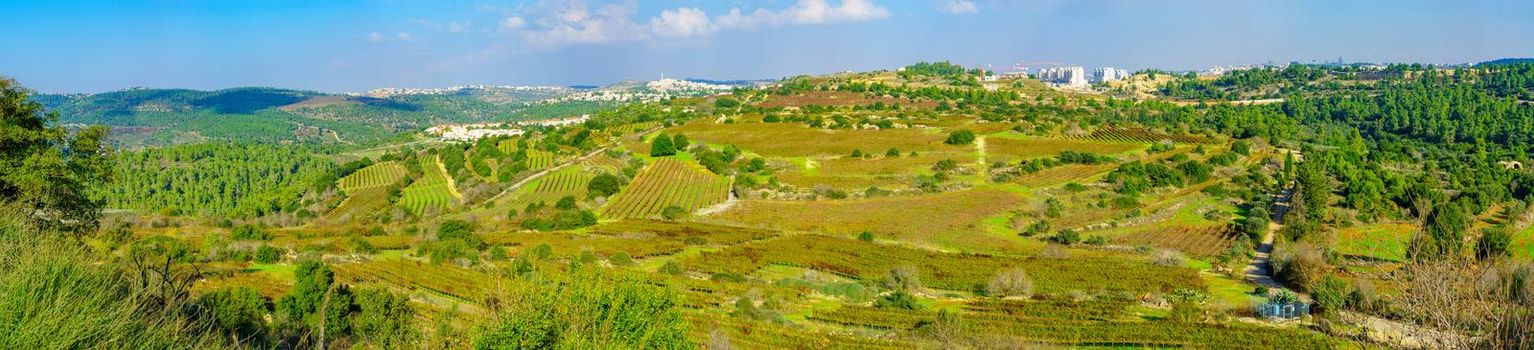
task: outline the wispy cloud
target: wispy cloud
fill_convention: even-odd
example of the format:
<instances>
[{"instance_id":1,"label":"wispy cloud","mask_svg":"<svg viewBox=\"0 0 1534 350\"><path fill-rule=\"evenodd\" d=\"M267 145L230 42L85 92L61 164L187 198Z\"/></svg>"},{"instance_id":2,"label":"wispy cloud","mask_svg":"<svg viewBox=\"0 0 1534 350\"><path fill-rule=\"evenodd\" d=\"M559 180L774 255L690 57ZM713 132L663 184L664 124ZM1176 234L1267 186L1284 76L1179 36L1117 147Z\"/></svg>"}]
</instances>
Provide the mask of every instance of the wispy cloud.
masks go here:
<instances>
[{"instance_id":1,"label":"wispy cloud","mask_svg":"<svg viewBox=\"0 0 1534 350\"><path fill-rule=\"evenodd\" d=\"M945 12L956 14L973 14L978 12L978 7L975 2L968 0L945 0L940 4L939 9Z\"/></svg>"},{"instance_id":2,"label":"wispy cloud","mask_svg":"<svg viewBox=\"0 0 1534 350\"><path fill-rule=\"evenodd\" d=\"M658 15L645 19L636 19L637 3L631 0L610 2L597 5L588 5L584 0L570 0L554 3L546 3L534 10L511 14L500 21L500 30L515 32L525 43L536 46L558 46L578 44L597 44L705 37L726 30L742 30L793 25L813 25L877 20L889 17L889 11L870 0L840 0L833 4L830 0L799 0L789 7L781 9L757 8L753 9L736 7L722 14L712 15L697 7L682 7L663 10ZM530 21L523 18L535 18Z\"/></svg>"}]
</instances>

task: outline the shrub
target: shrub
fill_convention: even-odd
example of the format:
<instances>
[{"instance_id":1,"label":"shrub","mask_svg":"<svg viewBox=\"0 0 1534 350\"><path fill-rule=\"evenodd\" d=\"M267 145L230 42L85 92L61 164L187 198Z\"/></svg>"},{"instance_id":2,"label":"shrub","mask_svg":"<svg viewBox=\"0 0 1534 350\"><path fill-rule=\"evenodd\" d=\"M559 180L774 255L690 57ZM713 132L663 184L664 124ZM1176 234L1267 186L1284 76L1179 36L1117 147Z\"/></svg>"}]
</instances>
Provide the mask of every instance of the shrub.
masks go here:
<instances>
[{"instance_id":1,"label":"shrub","mask_svg":"<svg viewBox=\"0 0 1534 350\"><path fill-rule=\"evenodd\" d=\"M1509 229L1505 226L1500 225L1484 229L1482 235L1478 240L1476 246L1476 254L1477 258L1484 260L1505 256L1511 243L1512 236Z\"/></svg>"},{"instance_id":2,"label":"shrub","mask_svg":"<svg viewBox=\"0 0 1534 350\"><path fill-rule=\"evenodd\" d=\"M263 241L271 239L271 236L263 229L257 226L249 224L245 224L237 227L230 233L230 238L234 240L258 240Z\"/></svg>"},{"instance_id":3,"label":"shrub","mask_svg":"<svg viewBox=\"0 0 1534 350\"><path fill-rule=\"evenodd\" d=\"M915 267L907 265L894 268L888 271L881 283L885 288L898 291L913 291L920 290L922 286Z\"/></svg>"},{"instance_id":4,"label":"shrub","mask_svg":"<svg viewBox=\"0 0 1534 350\"><path fill-rule=\"evenodd\" d=\"M480 325L472 347L479 349L508 349L519 348L542 349L697 349L688 336L688 323L682 316L679 299L672 290L652 284L639 276L619 271L587 268L574 270L567 277L551 279L522 279L510 281L504 294L497 296L505 307L495 312L490 321Z\"/></svg>"},{"instance_id":5,"label":"shrub","mask_svg":"<svg viewBox=\"0 0 1534 350\"><path fill-rule=\"evenodd\" d=\"M382 288L359 289L355 295L356 310L352 318L355 328L358 344L364 344L383 349L400 348L409 348L417 337L416 328L413 324L415 312L409 304L409 298L403 295L399 295Z\"/></svg>"},{"instance_id":6,"label":"shrub","mask_svg":"<svg viewBox=\"0 0 1534 350\"><path fill-rule=\"evenodd\" d=\"M887 309L918 310L922 307L913 295L905 291L898 290L888 294L875 301L874 306L878 308Z\"/></svg>"},{"instance_id":7,"label":"shrub","mask_svg":"<svg viewBox=\"0 0 1534 350\"><path fill-rule=\"evenodd\" d=\"M608 257L608 262L615 266L629 266L634 265L634 262L628 253L623 251L619 251Z\"/></svg>"},{"instance_id":8,"label":"shrub","mask_svg":"<svg viewBox=\"0 0 1534 350\"><path fill-rule=\"evenodd\" d=\"M739 274L723 272L716 272L710 276L710 280L714 281L725 282L734 282L739 283L747 281L744 275Z\"/></svg>"},{"instance_id":9,"label":"shrub","mask_svg":"<svg viewBox=\"0 0 1534 350\"><path fill-rule=\"evenodd\" d=\"M562 197L556 202L555 207L557 209L564 210L568 210L575 209L577 204L574 196L567 196Z\"/></svg>"},{"instance_id":10,"label":"shrub","mask_svg":"<svg viewBox=\"0 0 1534 350\"><path fill-rule=\"evenodd\" d=\"M1084 242L1086 245L1101 246L1106 245L1107 241L1103 236L1098 235L1094 235L1087 238Z\"/></svg>"},{"instance_id":11,"label":"shrub","mask_svg":"<svg viewBox=\"0 0 1534 350\"><path fill-rule=\"evenodd\" d=\"M1342 309L1346 304L1350 288L1346 282L1341 279L1334 276L1326 276L1319 284L1310 288L1314 299L1321 312L1325 314L1334 314Z\"/></svg>"},{"instance_id":12,"label":"shrub","mask_svg":"<svg viewBox=\"0 0 1534 350\"><path fill-rule=\"evenodd\" d=\"M985 292L988 296L1003 297L1015 296L1026 297L1031 295L1033 288L1033 283L1024 270L1015 268L1002 271L997 275L987 284Z\"/></svg>"},{"instance_id":13,"label":"shrub","mask_svg":"<svg viewBox=\"0 0 1534 350\"><path fill-rule=\"evenodd\" d=\"M1056 235L1052 237L1052 240L1057 243L1068 245L1077 243L1081 241L1080 234L1074 230L1070 229L1064 229L1059 231Z\"/></svg>"},{"instance_id":14,"label":"shrub","mask_svg":"<svg viewBox=\"0 0 1534 350\"><path fill-rule=\"evenodd\" d=\"M674 276L677 275L682 275L684 272L683 268L679 264L674 261L668 261L660 267L659 272Z\"/></svg>"},{"instance_id":15,"label":"shrub","mask_svg":"<svg viewBox=\"0 0 1534 350\"><path fill-rule=\"evenodd\" d=\"M670 137L663 133L655 137L651 142L650 151L649 153L651 157L661 157L674 155L676 151Z\"/></svg>"},{"instance_id":16,"label":"shrub","mask_svg":"<svg viewBox=\"0 0 1534 350\"><path fill-rule=\"evenodd\" d=\"M234 338L255 340L261 339L266 331L264 318L267 312L267 299L248 286L241 286L211 291L199 297L196 303L205 316L209 318L214 326Z\"/></svg>"},{"instance_id":17,"label":"shrub","mask_svg":"<svg viewBox=\"0 0 1534 350\"><path fill-rule=\"evenodd\" d=\"M868 231L863 231L858 235L858 239L862 241L868 242L872 242L875 238L872 232Z\"/></svg>"},{"instance_id":18,"label":"shrub","mask_svg":"<svg viewBox=\"0 0 1534 350\"><path fill-rule=\"evenodd\" d=\"M529 249L519 255L519 257L528 258L539 260L545 260L551 258L553 254L552 248L546 243L540 243L540 244Z\"/></svg>"},{"instance_id":19,"label":"shrub","mask_svg":"<svg viewBox=\"0 0 1534 350\"><path fill-rule=\"evenodd\" d=\"M269 264L277 262L281 257L282 253L280 249L267 245L262 245L255 251L255 262L265 264Z\"/></svg>"},{"instance_id":20,"label":"shrub","mask_svg":"<svg viewBox=\"0 0 1534 350\"><path fill-rule=\"evenodd\" d=\"M668 220L676 220L684 217L688 215L688 212L684 209L678 206L672 205L664 208L661 213L662 217Z\"/></svg>"},{"instance_id":21,"label":"shrub","mask_svg":"<svg viewBox=\"0 0 1534 350\"><path fill-rule=\"evenodd\" d=\"M968 130L959 130L949 134L947 138L944 142L950 145L971 145L975 139L975 136L973 132Z\"/></svg>"},{"instance_id":22,"label":"shrub","mask_svg":"<svg viewBox=\"0 0 1534 350\"><path fill-rule=\"evenodd\" d=\"M1157 265L1173 267L1178 267L1184 265L1185 258L1184 258L1183 254L1177 251L1168 249L1163 249L1155 252L1152 258L1152 262Z\"/></svg>"}]
</instances>

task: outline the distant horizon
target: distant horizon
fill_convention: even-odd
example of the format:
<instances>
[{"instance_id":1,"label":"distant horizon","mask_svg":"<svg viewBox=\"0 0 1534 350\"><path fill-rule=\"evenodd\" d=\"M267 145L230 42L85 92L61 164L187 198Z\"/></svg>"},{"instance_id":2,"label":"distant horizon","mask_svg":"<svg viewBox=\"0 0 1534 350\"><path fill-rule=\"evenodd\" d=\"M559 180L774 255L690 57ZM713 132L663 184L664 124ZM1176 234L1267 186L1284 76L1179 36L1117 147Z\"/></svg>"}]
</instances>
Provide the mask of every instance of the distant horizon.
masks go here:
<instances>
[{"instance_id":1,"label":"distant horizon","mask_svg":"<svg viewBox=\"0 0 1534 350\"><path fill-rule=\"evenodd\" d=\"M663 79L722 82L735 81L775 81L801 75L821 75L838 73L833 72L807 73L781 77L743 78L679 77L656 77L652 79L622 79L601 83L545 84L532 83L526 84L472 83L438 86L379 86L358 90L332 91L283 86L250 85L204 88L164 86L132 86L101 91L75 92L34 90L42 94L59 95L89 95L124 91L137 89L213 91L246 88L264 88L315 92L327 94L341 94L364 93L378 89L396 88L401 89L444 89L479 86L486 87L529 87L598 88L633 81L651 81ZM1361 64L1416 64L1440 66L1472 65L1506 59L1525 59L1534 60L1534 57L1498 57L1469 62L1385 62L1343 61L1346 65ZM1199 69L1164 69L1153 67L1143 67L1129 70L1131 73L1146 69L1159 69L1176 73L1208 70L1217 66L1210 66ZM1301 61L1297 60L1278 61L1273 60L1272 65L1301 64L1336 64L1320 60ZM1269 62L1223 65L1218 67L1266 66ZM1104 66L1082 66L1088 69L1099 67L1124 68L1120 66L1108 65ZM866 71L893 70L901 67L871 69ZM952 62L952 60L938 60L926 62ZM1006 72L1007 70L992 69L996 72ZM0 73L3 78L14 78ZM20 83L25 86L25 82Z\"/></svg>"},{"instance_id":2,"label":"distant horizon","mask_svg":"<svg viewBox=\"0 0 1534 350\"><path fill-rule=\"evenodd\" d=\"M1184 0L1149 2L1109 0L924 0L770 0L641 2L630 0L269 1L145 0L110 2L0 2L0 28L19 35L0 37L0 45L24 54L0 55L0 73L36 91L55 94L98 93L137 87L208 90L263 86L334 93L357 92L386 87L445 87L467 85L604 85L627 80L653 80L665 76L718 80L777 79L794 75L889 69L920 61L941 61L1005 71L1019 61L1061 63L1074 66L1185 71L1211 67L1296 62L1389 62L1452 65L1534 55L1534 3L1504 0L1445 2L1414 0L1243 2Z\"/></svg>"}]
</instances>

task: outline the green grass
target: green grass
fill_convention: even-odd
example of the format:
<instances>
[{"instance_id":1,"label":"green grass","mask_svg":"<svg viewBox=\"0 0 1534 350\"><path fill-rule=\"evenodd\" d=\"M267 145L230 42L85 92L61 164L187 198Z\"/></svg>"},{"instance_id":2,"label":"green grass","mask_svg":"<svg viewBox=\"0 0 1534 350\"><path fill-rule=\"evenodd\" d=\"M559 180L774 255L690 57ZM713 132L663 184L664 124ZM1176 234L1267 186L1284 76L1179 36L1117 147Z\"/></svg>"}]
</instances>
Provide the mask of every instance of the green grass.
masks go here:
<instances>
[{"instance_id":1,"label":"green grass","mask_svg":"<svg viewBox=\"0 0 1534 350\"><path fill-rule=\"evenodd\" d=\"M1345 255L1400 262L1406 260L1406 251L1411 235L1416 229L1414 225L1399 223L1384 223L1359 226L1339 230L1338 236L1337 251Z\"/></svg>"}]
</instances>

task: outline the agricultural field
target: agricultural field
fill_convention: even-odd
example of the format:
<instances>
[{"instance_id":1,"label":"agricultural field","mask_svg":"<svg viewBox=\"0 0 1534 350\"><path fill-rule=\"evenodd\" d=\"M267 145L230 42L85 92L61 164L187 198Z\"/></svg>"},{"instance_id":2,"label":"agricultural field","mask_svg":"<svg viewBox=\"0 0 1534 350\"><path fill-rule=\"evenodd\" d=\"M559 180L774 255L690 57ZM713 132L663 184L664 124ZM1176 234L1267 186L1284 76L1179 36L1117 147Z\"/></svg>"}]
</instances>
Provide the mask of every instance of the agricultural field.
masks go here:
<instances>
[{"instance_id":1,"label":"agricultural field","mask_svg":"<svg viewBox=\"0 0 1534 350\"><path fill-rule=\"evenodd\" d=\"M1414 225L1406 223L1381 223L1346 228L1338 230L1338 240L1337 249L1339 253L1349 256L1399 262L1405 261L1409 243L1412 235L1420 230Z\"/></svg>"},{"instance_id":2,"label":"agricultural field","mask_svg":"<svg viewBox=\"0 0 1534 350\"><path fill-rule=\"evenodd\" d=\"M1104 142L1145 143L1160 142L1165 140L1180 144L1213 144L1219 142L1206 137L1193 135L1172 135L1152 130L1141 128L1103 128L1094 130L1089 134L1076 137L1080 139Z\"/></svg>"},{"instance_id":3,"label":"agricultural field","mask_svg":"<svg viewBox=\"0 0 1534 350\"><path fill-rule=\"evenodd\" d=\"M1054 138L1046 138L1026 136L1010 132L990 136L986 140L986 155L991 160L1000 160L1013 161L1059 155L1061 151L1075 151L1110 156L1142 148L1144 146L1117 142L1084 141L1076 139Z\"/></svg>"},{"instance_id":4,"label":"agricultural field","mask_svg":"<svg viewBox=\"0 0 1534 350\"><path fill-rule=\"evenodd\" d=\"M799 234L726 248L718 252L706 252L683 263L690 269L712 272L747 274L769 265L785 265L803 267L864 281L875 282L894 267L914 266L928 287L963 292L975 291L1003 269L1022 268L1033 278L1035 291L1042 293L1063 293L1073 290L1083 291L1098 290L1138 293L1155 292L1168 292L1177 287L1201 288L1202 282L1194 271L1181 267L1164 267L1122 256L1078 256L1067 259L1052 259L1033 256L1021 256L938 252L889 243L879 243L810 234Z\"/></svg>"},{"instance_id":5,"label":"agricultural field","mask_svg":"<svg viewBox=\"0 0 1534 350\"><path fill-rule=\"evenodd\" d=\"M812 232L849 237L864 231L872 232L877 237L951 249L989 251L1032 246L1010 235L1002 236L987 234L984 222L991 217L1007 213L1011 207L1023 203L1024 198L1013 193L999 190L982 188L917 196L898 196L851 200L811 201L742 200L730 209L715 215L718 219L745 224L794 231Z\"/></svg>"},{"instance_id":6,"label":"agricultural field","mask_svg":"<svg viewBox=\"0 0 1534 350\"><path fill-rule=\"evenodd\" d=\"M431 210L439 212L453 206L460 197L457 192L451 179L442 166L439 159L433 158L422 158L423 176L402 189L399 205L418 215L424 214Z\"/></svg>"},{"instance_id":7,"label":"agricultural field","mask_svg":"<svg viewBox=\"0 0 1534 350\"><path fill-rule=\"evenodd\" d=\"M539 150L530 150L527 151L527 162L529 170L534 171L554 167L556 158L555 154L551 152Z\"/></svg>"},{"instance_id":8,"label":"agricultural field","mask_svg":"<svg viewBox=\"0 0 1534 350\"><path fill-rule=\"evenodd\" d=\"M723 202L728 199L730 188L730 179L718 176L696 164L668 158L658 159L640 172L630 184L612 198L610 202L602 208L602 216L608 218L643 218L658 215L667 207L676 206L686 211L691 212Z\"/></svg>"},{"instance_id":9,"label":"agricultural field","mask_svg":"<svg viewBox=\"0 0 1534 350\"><path fill-rule=\"evenodd\" d=\"M954 146L943 144L946 134L934 128L921 129L847 130L815 129L798 123L737 123L733 124L690 123L667 129L668 134L684 133L689 139L714 144L727 144L770 157L845 156L856 150L881 153L885 150L894 148L907 153L914 151L921 153L934 151L959 152L973 150L973 146Z\"/></svg>"},{"instance_id":10,"label":"agricultural field","mask_svg":"<svg viewBox=\"0 0 1534 350\"><path fill-rule=\"evenodd\" d=\"M337 187L346 194L346 198L335 208L325 214L325 219L330 220L337 220L344 221L351 216L371 214L389 206L388 199L388 188L404 179L407 175L405 167L394 160L375 164L359 170L337 181Z\"/></svg>"},{"instance_id":11,"label":"agricultural field","mask_svg":"<svg viewBox=\"0 0 1534 350\"><path fill-rule=\"evenodd\" d=\"M926 173L936 163L943 160L953 160L958 162L973 161L976 155L972 152L938 152L918 153L915 157L905 153L897 157L884 156L882 151L868 151L879 154L876 158L858 158L842 157L819 159L805 159L795 164L795 168L773 174L784 184L806 188L812 188L821 185L850 190L862 190L874 185L885 189L903 187L912 183L915 174Z\"/></svg>"},{"instance_id":12,"label":"agricultural field","mask_svg":"<svg viewBox=\"0 0 1534 350\"><path fill-rule=\"evenodd\" d=\"M587 183L595 175L581 166L569 166L544 176L529 184L533 189L517 198L517 203L530 203L542 201L548 203L552 203L566 196L573 196L577 198L585 198L587 191Z\"/></svg>"},{"instance_id":13,"label":"agricultural field","mask_svg":"<svg viewBox=\"0 0 1534 350\"><path fill-rule=\"evenodd\" d=\"M765 108L780 107L802 107L811 105L826 106L871 105L882 101L886 105L899 105L905 107L915 107L929 110L937 105L937 101L928 101L918 102L905 99L885 98L870 98L861 93L828 91L812 91L794 95L783 96L779 95L772 96L758 105Z\"/></svg>"}]
</instances>

